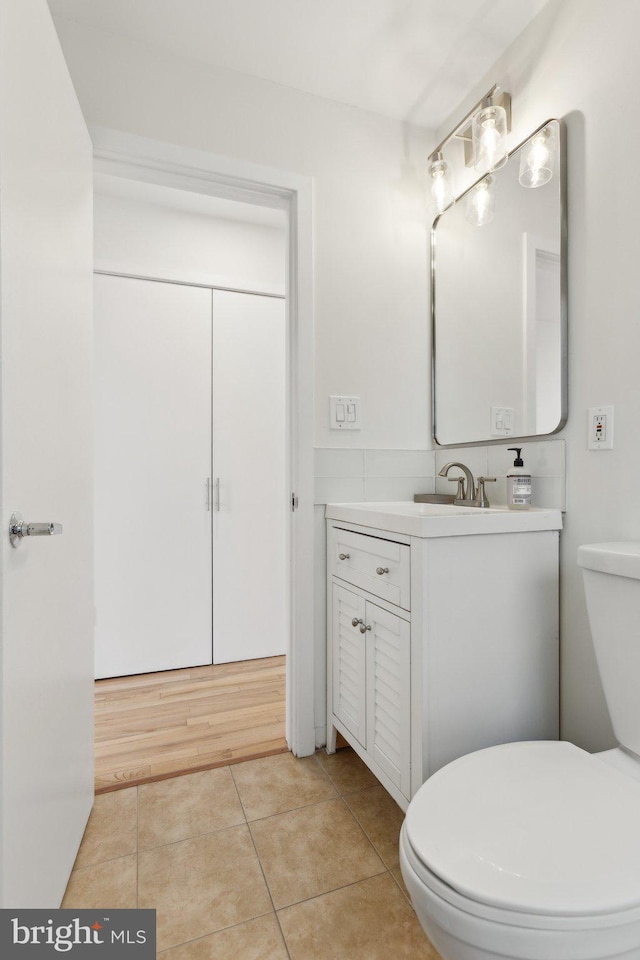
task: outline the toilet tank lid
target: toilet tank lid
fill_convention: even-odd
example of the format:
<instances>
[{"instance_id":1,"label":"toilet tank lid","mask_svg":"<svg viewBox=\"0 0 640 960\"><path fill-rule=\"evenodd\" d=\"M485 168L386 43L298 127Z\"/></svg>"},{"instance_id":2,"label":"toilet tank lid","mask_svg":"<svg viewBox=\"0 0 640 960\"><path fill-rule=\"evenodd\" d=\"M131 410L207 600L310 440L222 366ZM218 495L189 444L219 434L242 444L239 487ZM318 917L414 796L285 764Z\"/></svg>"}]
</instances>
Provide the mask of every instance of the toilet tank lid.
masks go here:
<instances>
[{"instance_id":1,"label":"toilet tank lid","mask_svg":"<svg viewBox=\"0 0 640 960\"><path fill-rule=\"evenodd\" d=\"M620 542L609 542L584 545L578 548L577 559L578 565L584 568L619 576L640 579L640 542L634 541L622 541Z\"/></svg>"},{"instance_id":2,"label":"toilet tank lid","mask_svg":"<svg viewBox=\"0 0 640 960\"><path fill-rule=\"evenodd\" d=\"M438 877L463 896L485 905L522 913L568 916L607 914L640 908L640 831L638 824L640 805L640 783L570 743L549 741L507 744L478 751L451 762L426 781L410 803L405 824L406 837L419 860Z\"/></svg>"}]
</instances>

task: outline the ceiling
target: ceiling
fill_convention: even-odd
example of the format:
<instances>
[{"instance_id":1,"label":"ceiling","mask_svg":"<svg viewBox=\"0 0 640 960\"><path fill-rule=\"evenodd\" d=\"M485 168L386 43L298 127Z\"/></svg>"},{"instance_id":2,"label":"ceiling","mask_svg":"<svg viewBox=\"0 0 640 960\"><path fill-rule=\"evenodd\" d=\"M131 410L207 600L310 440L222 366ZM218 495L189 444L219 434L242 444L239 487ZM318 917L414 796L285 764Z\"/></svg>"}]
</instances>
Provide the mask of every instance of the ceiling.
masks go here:
<instances>
[{"instance_id":1,"label":"ceiling","mask_svg":"<svg viewBox=\"0 0 640 960\"><path fill-rule=\"evenodd\" d=\"M164 48L180 56L219 68L237 71L386 116L437 128L465 97L505 49L548 0L48 0L54 15Z\"/></svg>"}]
</instances>

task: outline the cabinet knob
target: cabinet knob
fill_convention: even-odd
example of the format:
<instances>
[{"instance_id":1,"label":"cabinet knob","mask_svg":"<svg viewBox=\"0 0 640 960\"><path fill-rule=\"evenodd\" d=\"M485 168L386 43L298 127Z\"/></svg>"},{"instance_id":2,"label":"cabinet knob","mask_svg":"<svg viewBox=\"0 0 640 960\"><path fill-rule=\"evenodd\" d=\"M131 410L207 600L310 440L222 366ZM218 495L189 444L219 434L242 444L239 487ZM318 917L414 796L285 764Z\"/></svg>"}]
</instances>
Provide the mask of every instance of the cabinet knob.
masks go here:
<instances>
[{"instance_id":1,"label":"cabinet knob","mask_svg":"<svg viewBox=\"0 0 640 960\"><path fill-rule=\"evenodd\" d=\"M365 625L362 621L359 628L361 634L364 634L372 629L370 625Z\"/></svg>"},{"instance_id":2,"label":"cabinet knob","mask_svg":"<svg viewBox=\"0 0 640 960\"><path fill-rule=\"evenodd\" d=\"M352 621L352 626L355 627L359 625L359 624L363 624L363 619L353 618Z\"/></svg>"},{"instance_id":3,"label":"cabinet knob","mask_svg":"<svg viewBox=\"0 0 640 960\"><path fill-rule=\"evenodd\" d=\"M389 573L389 568L377 567L376 569L376 573L381 576L382 575Z\"/></svg>"},{"instance_id":4,"label":"cabinet knob","mask_svg":"<svg viewBox=\"0 0 640 960\"><path fill-rule=\"evenodd\" d=\"M340 553L339 555L339 559L341 560L345 560L350 558L350 554Z\"/></svg>"}]
</instances>

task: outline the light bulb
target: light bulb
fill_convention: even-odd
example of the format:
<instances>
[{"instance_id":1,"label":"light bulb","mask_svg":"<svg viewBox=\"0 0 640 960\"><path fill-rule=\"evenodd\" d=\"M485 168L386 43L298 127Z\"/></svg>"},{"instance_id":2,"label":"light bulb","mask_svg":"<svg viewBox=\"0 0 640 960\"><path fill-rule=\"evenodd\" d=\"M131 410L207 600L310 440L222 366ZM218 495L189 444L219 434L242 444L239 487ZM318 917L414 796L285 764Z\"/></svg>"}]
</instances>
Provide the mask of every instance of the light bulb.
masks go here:
<instances>
[{"instance_id":1,"label":"light bulb","mask_svg":"<svg viewBox=\"0 0 640 960\"><path fill-rule=\"evenodd\" d=\"M506 112L503 107L491 105L480 110L474 117L472 123L472 134L474 150L474 165L477 170L484 171L492 171L504 165L507 161Z\"/></svg>"},{"instance_id":2,"label":"light bulb","mask_svg":"<svg viewBox=\"0 0 640 960\"><path fill-rule=\"evenodd\" d=\"M441 154L437 154L429 169L429 174L432 179L431 192L436 210L440 214L452 203L454 198L452 186L447 173L448 167Z\"/></svg>"},{"instance_id":3,"label":"light bulb","mask_svg":"<svg viewBox=\"0 0 640 960\"><path fill-rule=\"evenodd\" d=\"M467 195L466 212L466 219L475 226L483 226L490 222L493 218L495 213L495 196L493 186L493 178L489 176L478 183Z\"/></svg>"},{"instance_id":4,"label":"light bulb","mask_svg":"<svg viewBox=\"0 0 640 960\"><path fill-rule=\"evenodd\" d=\"M482 146L491 170L499 158L500 141L500 136L496 128L495 119L491 118L484 121L481 136Z\"/></svg>"},{"instance_id":5,"label":"light bulb","mask_svg":"<svg viewBox=\"0 0 640 960\"><path fill-rule=\"evenodd\" d=\"M523 148L520 162L519 181L522 186L532 188L542 186L550 181L553 175L555 159L555 142L550 129L544 129L531 138L528 150Z\"/></svg>"}]
</instances>

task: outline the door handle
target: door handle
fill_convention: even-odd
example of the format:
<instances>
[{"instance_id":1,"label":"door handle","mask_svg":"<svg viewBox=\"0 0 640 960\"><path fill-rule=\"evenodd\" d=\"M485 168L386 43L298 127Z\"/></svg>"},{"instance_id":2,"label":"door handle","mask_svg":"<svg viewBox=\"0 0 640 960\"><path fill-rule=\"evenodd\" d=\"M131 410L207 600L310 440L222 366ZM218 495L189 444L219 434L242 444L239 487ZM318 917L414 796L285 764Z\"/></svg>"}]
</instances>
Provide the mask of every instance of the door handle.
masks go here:
<instances>
[{"instance_id":1,"label":"door handle","mask_svg":"<svg viewBox=\"0 0 640 960\"><path fill-rule=\"evenodd\" d=\"M17 547L23 538L28 537L34 537L60 535L63 531L62 524L54 522L30 522L24 521L20 513L16 512L10 517L9 534L12 547Z\"/></svg>"},{"instance_id":2,"label":"door handle","mask_svg":"<svg viewBox=\"0 0 640 960\"><path fill-rule=\"evenodd\" d=\"M213 508L215 512L220 512L220 478L216 477L214 481L213 487L214 491L213 504Z\"/></svg>"}]
</instances>

